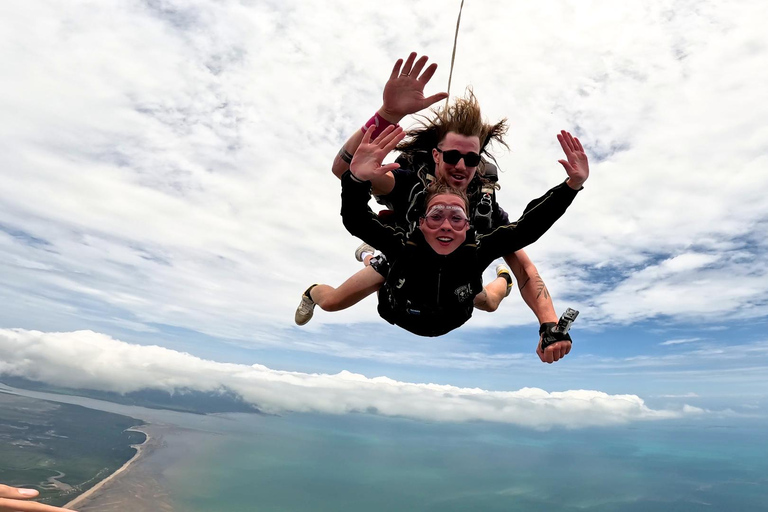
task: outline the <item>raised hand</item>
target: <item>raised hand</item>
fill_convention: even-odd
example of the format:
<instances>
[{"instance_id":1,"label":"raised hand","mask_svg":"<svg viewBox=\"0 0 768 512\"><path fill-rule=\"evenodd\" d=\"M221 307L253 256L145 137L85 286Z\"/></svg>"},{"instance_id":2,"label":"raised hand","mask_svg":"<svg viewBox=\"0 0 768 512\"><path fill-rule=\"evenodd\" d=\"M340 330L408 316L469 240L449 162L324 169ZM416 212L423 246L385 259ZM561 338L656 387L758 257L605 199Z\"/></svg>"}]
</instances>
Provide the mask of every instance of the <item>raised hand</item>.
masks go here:
<instances>
[{"instance_id":1,"label":"raised hand","mask_svg":"<svg viewBox=\"0 0 768 512\"><path fill-rule=\"evenodd\" d=\"M580 189L589 176L589 165L587 156L578 138L574 137L568 132L564 130L556 136L565 153L567 160L559 160L565 169L569 177L567 182L570 187L576 190Z\"/></svg>"},{"instance_id":2,"label":"raised hand","mask_svg":"<svg viewBox=\"0 0 768 512\"><path fill-rule=\"evenodd\" d=\"M425 97L423 92L426 85L434 74L437 68L437 63L432 63L424 69L428 60L428 56L423 56L416 60L417 53L412 52L403 64L403 59L398 59L394 66L390 77L385 86L383 96L383 105L379 112L382 117L393 123L398 123L403 117L420 111L443 99L447 98L448 94L444 92Z\"/></svg>"},{"instance_id":3,"label":"raised hand","mask_svg":"<svg viewBox=\"0 0 768 512\"><path fill-rule=\"evenodd\" d=\"M360 144L355 152L350 165L350 170L355 177L362 181L367 181L385 174L390 171L399 168L399 164L395 163L381 165L384 159L397 145L406 134L401 127L392 125L385 128L375 140L371 142L371 136L376 127L372 125L366 131Z\"/></svg>"}]
</instances>

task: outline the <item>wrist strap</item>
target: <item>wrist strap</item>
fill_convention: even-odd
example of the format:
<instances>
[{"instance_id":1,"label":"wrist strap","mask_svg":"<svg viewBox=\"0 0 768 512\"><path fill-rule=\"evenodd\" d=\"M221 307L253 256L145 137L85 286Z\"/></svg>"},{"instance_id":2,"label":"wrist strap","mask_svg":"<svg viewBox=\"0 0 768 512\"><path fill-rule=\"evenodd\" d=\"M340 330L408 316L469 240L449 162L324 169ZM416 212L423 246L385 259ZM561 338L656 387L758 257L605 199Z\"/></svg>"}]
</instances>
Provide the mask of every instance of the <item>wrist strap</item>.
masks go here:
<instances>
[{"instance_id":1,"label":"wrist strap","mask_svg":"<svg viewBox=\"0 0 768 512\"><path fill-rule=\"evenodd\" d=\"M361 183L366 183L370 184L370 181L361 180L354 175L351 171L352 170L346 170L342 176L343 179L346 175L349 175L349 177L353 182L363 184Z\"/></svg>"},{"instance_id":2,"label":"wrist strap","mask_svg":"<svg viewBox=\"0 0 768 512\"><path fill-rule=\"evenodd\" d=\"M539 330L539 334L541 335L555 327L557 325L556 322L546 322L541 324Z\"/></svg>"},{"instance_id":3,"label":"wrist strap","mask_svg":"<svg viewBox=\"0 0 768 512\"><path fill-rule=\"evenodd\" d=\"M394 124L381 117L377 111L372 118L370 118L361 129L364 134L370 126L375 125L374 131L371 136L371 140L375 140L376 137L386 128Z\"/></svg>"},{"instance_id":4,"label":"wrist strap","mask_svg":"<svg viewBox=\"0 0 768 512\"><path fill-rule=\"evenodd\" d=\"M542 337L541 346L542 351L546 349L550 345L559 341L568 341L572 343L571 337L569 333L562 334L564 333L552 330L556 327L557 323L553 322L546 322L541 324L539 331L540 336Z\"/></svg>"}]
</instances>

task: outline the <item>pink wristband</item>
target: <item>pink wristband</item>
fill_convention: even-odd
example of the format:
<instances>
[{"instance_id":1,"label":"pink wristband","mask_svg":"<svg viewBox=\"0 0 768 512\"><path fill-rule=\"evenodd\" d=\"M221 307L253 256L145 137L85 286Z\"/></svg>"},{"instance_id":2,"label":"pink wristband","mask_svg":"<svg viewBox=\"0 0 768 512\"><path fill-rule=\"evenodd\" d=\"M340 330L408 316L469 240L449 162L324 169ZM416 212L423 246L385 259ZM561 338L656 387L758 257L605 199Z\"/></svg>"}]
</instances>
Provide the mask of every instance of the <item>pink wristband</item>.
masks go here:
<instances>
[{"instance_id":1,"label":"pink wristband","mask_svg":"<svg viewBox=\"0 0 768 512\"><path fill-rule=\"evenodd\" d=\"M370 140L374 140L384 129L393 124L380 116L377 111L371 119L369 119L361 129L364 134L371 125L375 125L375 127Z\"/></svg>"}]
</instances>

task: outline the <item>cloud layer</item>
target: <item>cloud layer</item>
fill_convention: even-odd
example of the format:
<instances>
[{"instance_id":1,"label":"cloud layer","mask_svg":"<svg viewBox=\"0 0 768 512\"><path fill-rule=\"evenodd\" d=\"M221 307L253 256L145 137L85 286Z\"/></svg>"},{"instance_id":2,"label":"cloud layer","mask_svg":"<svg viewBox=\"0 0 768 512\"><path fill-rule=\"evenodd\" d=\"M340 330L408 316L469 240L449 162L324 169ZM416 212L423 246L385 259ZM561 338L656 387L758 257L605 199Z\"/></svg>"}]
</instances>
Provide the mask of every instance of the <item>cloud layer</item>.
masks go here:
<instances>
[{"instance_id":1,"label":"cloud layer","mask_svg":"<svg viewBox=\"0 0 768 512\"><path fill-rule=\"evenodd\" d=\"M321 14L297 2L117 1L66 3L35 0L10 6L0 23L5 75L1 90L0 195L0 301L12 305L4 314L5 326L14 318L29 326L44 310L54 328L112 326L146 333L161 323L255 344L286 338L299 293L313 281L339 283L357 269L350 255L357 242L345 233L338 217L338 184L328 170L338 147L379 105L381 89L394 60L415 49L442 65L428 89L445 89L455 13L397 0L382 9L380 5L327 1ZM714 2L656 2L593 2L587 11L561 1L544 8L498 1L464 7L453 93L471 83L491 120L509 116L511 154L501 150L501 202L513 215L530 199L563 178L554 133L565 127L581 136L593 160L593 173L586 190L560 224L529 251L558 300L578 300L584 322L630 323L664 316L688 320L733 315L753 318L768 299L768 272L754 261L768 250L768 208L762 194L768 185L766 111L761 84L767 81L764 2L740 2L738 8ZM532 317L517 300L500 315L478 317L466 328L528 323ZM315 324L335 324L378 320L371 301L344 313L316 315Z\"/></svg>"},{"instance_id":2,"label":"cloud layer","mask_svg":"<svg viewBox=\"0 0 768 512\"><path fill-rule=\"evenodd\" d=\"M526 388L515 391L493 391L434 384L401 382L385 377L370 378L345 371L335 375L277 371L264 366L218 363L160 347L129 344L95 332L47 333L15 329L0 331L0 374L18 376L55 385L125 393L148 388L169 391L184 388L207 392L228 389L240 394L245 400L268 412L296 411L341 414L353 412L370 413L432 421L486 421L510 423L533 428L604 426L640 421L673 419L703 413L701 409L685 406L677 410L653 410L636 395L610 395L599 391L581 390L549 393L541 389Z\"/></svg>"},{"instance_id":3,"label":"cloud layer","mask_svg":"<svg viewBox=\"0 0 768 512\"><path fill-rule=\"evenodd\" d=\"M766 1L594 0L588 6L564 0L539 4L498 0L465 3L452 85L454 96L472 85L488 120L509 119L509 151L498 147L502 205L514 217L528 201L564 178L555 133L567 128L581 138L591 158L592 173L584 191L560 222L528 251L561 311L568 306L580 309L571 355L554 366L541 365L534 353L539 325L515 291L493 315L477 312L467 326L439 339L417 338L380 320L372 297L345 312L317 314L305 328L292 325L300 294L312 282L340 283L360 268L351 255L359 242L346 233L339 218L339 186L329 167L339 147L380 105L382 87L396 59L416 50L440 65L426 93L446 89L457 12L435 2L324 2L322 11L295 0L84 0L5 2L0 21L0 303L0 328L22 328L2 331L0 366L6 371L56 383L126 391L142 385L213 390L225 386L269 410L367 411L431 419L509 421L533 426L605 424L685 414L680 401L709 409L766 410L768 255L768 137ZM261 363L290 372L213 361ZM531 388L601 390L548 393Z\"/></svg>"}]
</instances>

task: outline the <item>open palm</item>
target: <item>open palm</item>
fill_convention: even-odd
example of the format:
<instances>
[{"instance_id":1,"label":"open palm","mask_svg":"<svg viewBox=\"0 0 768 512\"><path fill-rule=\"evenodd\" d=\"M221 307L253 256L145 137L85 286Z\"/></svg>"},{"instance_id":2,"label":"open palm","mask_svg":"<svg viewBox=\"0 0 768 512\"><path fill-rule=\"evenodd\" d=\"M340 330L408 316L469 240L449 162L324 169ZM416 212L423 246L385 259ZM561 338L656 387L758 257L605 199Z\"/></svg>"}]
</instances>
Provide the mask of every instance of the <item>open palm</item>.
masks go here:
<instances>
[{"instance_id":1,"label":"open palm","mask_svg":"<svg viewBox=\"0 0 768 512\"><path fill-rule=\"evenodd\" d=\"M355 177L362 181L367 181L383 175L392 170L399 168L399 164L395 163L382 165L383 160L397 145L406 135L401 127L392 125L388 127L372 142L371 137L376 126L372 125L366 131L362 141L356 151L350 164L350 170Z\"/></svg>"},{"instance_id":2,"label":"open palm","mask_svg":"<svg viewBox=\"0 0 768 512\"><path fill-rule=\"evenodd\" d=\"M416 53L412 52L403 64L403 59L398 59L384 88L382 113L389 122L398 122L407 115L418 112L447 97L447 93L438 93L428 97L424 97L424 88L434 74L437 68L437 64L431 64L424 69L429 57L423 56L416 61Z\"/></svg>"},{"instance_id":3,"label":"open palm","mask_svg":"<svg viewBox=\"0 0 768 512\"><path fill-rule=\"evenodd\" d=\"M405 136L405 133L401 127L392 125L386 127L372 143L371 136L376 127L372 124L365 132L363 140L357 148L350 164L349 169L356 178L362 181L369 181L400 167L400 164L380 165L386 157Z\"/></svg>"},{"instance_id":4,"label":"open palm","mask_svg":"<svg viewBox=\"0 0 768 512\"><path fill-rule=\"evenodd\" d=\"M578 138L574 137L568 132L564 130L556 136L566 156L567 160L559 160L565 169L569 177L568 183L571 188L579 189L587 179L589 175L589 165L588 158Z\"/></svg>"}]
</instances>

